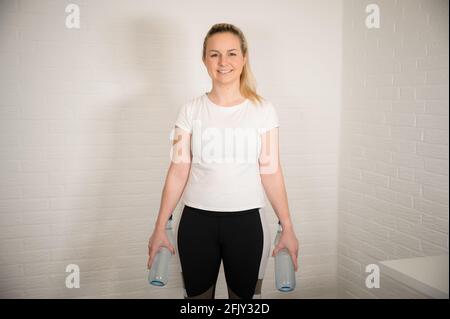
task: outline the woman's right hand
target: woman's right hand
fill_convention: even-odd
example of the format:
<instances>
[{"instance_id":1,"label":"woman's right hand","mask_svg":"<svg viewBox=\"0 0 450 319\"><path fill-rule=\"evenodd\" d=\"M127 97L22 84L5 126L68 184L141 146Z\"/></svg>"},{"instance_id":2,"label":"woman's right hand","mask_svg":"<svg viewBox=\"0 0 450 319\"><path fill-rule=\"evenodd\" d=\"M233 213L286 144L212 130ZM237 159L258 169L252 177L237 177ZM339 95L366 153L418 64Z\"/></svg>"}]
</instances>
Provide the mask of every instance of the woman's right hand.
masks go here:
<instances>
[{"instance_id":1,"label":"woman's right hand","mask_svg":"<svg viewBox=\"0 0 450 319\"><path fill-rule=\"evenodd\" d=\"M148 247L148 255L149 255L147 264L147 268L150 269L156 255L160 249L161 247L165 247L169 249L172 253L173 254L175 254L175 249L171 243L170 242L166 233L165 229L155 229L152 235L149 240Z\"/></svg>"}]
</instances>

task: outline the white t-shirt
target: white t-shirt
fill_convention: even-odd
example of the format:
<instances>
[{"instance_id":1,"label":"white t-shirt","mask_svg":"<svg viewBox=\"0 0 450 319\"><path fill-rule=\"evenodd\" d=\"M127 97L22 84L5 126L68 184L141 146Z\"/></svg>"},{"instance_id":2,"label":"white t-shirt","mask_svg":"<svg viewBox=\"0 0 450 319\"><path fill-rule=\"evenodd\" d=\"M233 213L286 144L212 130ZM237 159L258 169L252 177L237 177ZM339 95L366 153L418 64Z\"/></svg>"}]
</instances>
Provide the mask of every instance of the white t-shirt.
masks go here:
<instances>
[{"instance_id":1,"label":"white t-shirt","mask_svg":"<svg viewBox=\"0 0 450 319\"><path fill-rule=\"evenodd\" d=\"M237 105L226 107L213 103L206 93L193 99L181 106L174 125L192 134L191 139L192 160L190 174L184 192L182 201L186 205L201 209L215 211L237 211L265 207L265 198L260 176L258 159L261 149L261 134L275 127L279 126L277 113L273 105L268 100L256 105L248 99Z\"/></svg>"}]
</instances>

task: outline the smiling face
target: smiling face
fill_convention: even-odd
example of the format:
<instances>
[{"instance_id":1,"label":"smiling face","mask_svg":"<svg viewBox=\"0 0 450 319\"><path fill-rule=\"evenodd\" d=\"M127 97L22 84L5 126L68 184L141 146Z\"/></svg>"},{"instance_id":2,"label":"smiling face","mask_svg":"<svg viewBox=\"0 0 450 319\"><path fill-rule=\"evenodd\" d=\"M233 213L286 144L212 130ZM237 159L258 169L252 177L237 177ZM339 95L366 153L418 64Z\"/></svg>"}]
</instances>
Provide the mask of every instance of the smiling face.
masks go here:
<instances>
[{"instance_id":1,"label":"smiling face","mask_svg":"<svg viewBox=\"0 0 450 319\"><path fill-rule=\"evenodd\" d=\"M217 83L222 84L227 84L239 81L242 70L246 62L246 57L244 57L241 49L239 37L229 32L225 32L221 33L217 33L211 36L207 41L205 56L203 61L212 80Z\"/></svg>"}]
</instances>

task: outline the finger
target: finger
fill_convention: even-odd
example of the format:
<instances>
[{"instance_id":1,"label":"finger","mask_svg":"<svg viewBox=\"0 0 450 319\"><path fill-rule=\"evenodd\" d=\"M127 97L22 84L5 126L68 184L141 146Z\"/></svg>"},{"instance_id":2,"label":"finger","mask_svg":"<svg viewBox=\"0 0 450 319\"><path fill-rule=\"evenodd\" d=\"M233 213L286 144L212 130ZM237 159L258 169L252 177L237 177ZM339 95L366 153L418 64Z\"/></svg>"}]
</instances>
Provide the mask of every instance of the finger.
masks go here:
<instances>
[{"instance_id":1,"label":"finger","mask_svg":"<svg viewBox=\"0 0 450 319\"><path fill-rule=\"evenodd\" d=\"M174 249L170 242L164 242L163 245L162 243L160 248L163 249L161 248L166 248L168 250L173 254L174 254Z\"/></svg>"},{"instance_id":2,"label":"finger","mask_svg":"<svg viewBox=\"0 0 450 319\"><path fill-rule=\"evenodd\" d=\"M149 258L148 265L148 269L150 269L153 263L153 258L151 255Z\"/></svg>"},{"instance_id":3,"label":"finger","mask_svg":"<svg viewBox=\"0 0 450 319\"><path fill-rule=\"evenodd\" d=\"M155 254L151 254L149 257L148 265L148 269L150 269L153 263Z\"/></svg>"},{"instance_id":4,"label":"finger","mask_svg":"<svg viewBox=\"0 0 450 319\"><path fill-rule=\"evenodd\" d=\"M148 255L151 256L153 255L154 247L149 247L148 251Z\"/></svg>"},{"instance_id":5,"label":"finger","mask_svg":"<svg viewBox=\"0 0 450 319\"><path fill-rule=\"evenodd\" d=\"M293 262L295 271L299 270L298 269L298 264L297 259L295 254L291 253L291 257Z\"/></svg>"},{"instance_id":6,"label":"finger","mask_svg":"<svg viewBox=\"0 0 450 319\"><path fill-rule=\"evenodd\" d=\"M281 249L281 247L280 246L276 246L273 251L272 257L273 256L274 257Z\"/></svg>"},{"instance_id":7,"label":"finger","mask_svg":"<svg viewBox=\"0 0 450 319\"><path fill-rule=\"evenodd\" d=\"M272 256L273 257L277 254L279 250L278 247L276 247L273 249Z\"/></svg>"}]
</instances>

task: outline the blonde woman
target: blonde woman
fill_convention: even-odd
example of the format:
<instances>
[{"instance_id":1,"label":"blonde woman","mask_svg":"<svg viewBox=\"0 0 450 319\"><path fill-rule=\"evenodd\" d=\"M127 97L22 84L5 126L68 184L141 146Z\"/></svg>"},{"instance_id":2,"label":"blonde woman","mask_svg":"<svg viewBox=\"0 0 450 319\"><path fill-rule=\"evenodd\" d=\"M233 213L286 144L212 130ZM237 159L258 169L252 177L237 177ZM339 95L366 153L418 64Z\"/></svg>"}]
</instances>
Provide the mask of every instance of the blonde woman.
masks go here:
<instances>
[{"instance_id":1,"label":"blonde woman","mask_svg":"<svg viewBox=\"0 0 450 319\"><path fill-rule=\"evenodd\" d=\"M178 251L184 288L184 297L210 299L215 297L215 288L221 262L223 266L230 299L248 299L261 297L261 287L267 261L270 255L271 239L264 212L264 191L267 196L282 226L282 233L279 243L272 252L272 257L281 249L286 248L290 254L297 272L298 241L291 221L283 176L279 160L278 137L278 118L274 106L257 94L249 62L247 42L241 30L234 25L222 23L211 26L204 40L202 59L212 81L212 90L187 102L180 108L174 129L175 135L171 162L163 189L159 214L149 241L148 265L150 269L157 251L164 245L174 253ZM172 246L165 233L165 226L182 195L184 204L176 231L176 247Z\"/></svg>"}]
</instances>

